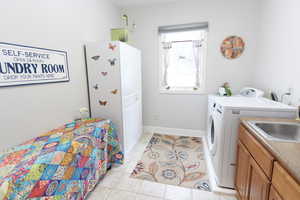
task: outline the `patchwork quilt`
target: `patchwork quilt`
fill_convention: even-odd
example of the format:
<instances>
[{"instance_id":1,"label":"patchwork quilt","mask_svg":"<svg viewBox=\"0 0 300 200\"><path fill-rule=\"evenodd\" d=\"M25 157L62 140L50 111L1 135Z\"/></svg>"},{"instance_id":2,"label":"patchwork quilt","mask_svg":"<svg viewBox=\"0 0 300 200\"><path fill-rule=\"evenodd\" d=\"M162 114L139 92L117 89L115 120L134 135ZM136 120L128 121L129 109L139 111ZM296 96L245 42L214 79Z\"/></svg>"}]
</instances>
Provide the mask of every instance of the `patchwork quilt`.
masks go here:
<instances>
[{"instance_id":1,"label":"patchwork quilt","mask_svg":"<svg viewBox=\"0 0 300 200\"><path fill-rule=\"evenodd\" d=\"M92 119L88 119L80 121L74 121L15 147L9 149L4 152L0 153L0 199L10 200L21 199L52 200L68 199L81 200L86 198L96 185L103 177L112 164L122 164L123 160L123 154L120 149L120 146L115 128L110 120Z\"/></svg>"}]
</instances>

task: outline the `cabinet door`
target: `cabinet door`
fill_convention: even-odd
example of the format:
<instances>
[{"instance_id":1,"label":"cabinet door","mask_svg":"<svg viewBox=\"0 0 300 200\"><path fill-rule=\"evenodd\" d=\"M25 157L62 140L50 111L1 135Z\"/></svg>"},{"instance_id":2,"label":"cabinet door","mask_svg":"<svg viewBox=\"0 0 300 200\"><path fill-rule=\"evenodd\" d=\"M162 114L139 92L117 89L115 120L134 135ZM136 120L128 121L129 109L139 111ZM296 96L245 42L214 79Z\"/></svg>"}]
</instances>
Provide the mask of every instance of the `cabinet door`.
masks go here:
<instances>
[{"instance_id":1,"label":"cabinet door","mask_svg":"<svg viewBox=\"0 0 300 200\"><path fill-rule=\"evenodd\" d=\"M286 169L282 167L280 163L276 162L275 161L273 172L272 182L272 186L276 189L282 198L282 199L287 200L299 200L300 198L300 184L290 175Z\"/></svg>"},{"instance_id":2,"label":"cabinet door","mask_svg":"<svg viewBox=\"0 0 300 200\"><path fill-rule=\"evenodd\" d=\"M270 187L270 183L268 179L261 168L257 165L256 161L252 158L250 159L249 174L249 190L248 194L249 194L248 200L268 200L269 191Z\"/></svg>"},{"instance_id":3,"label":"cabinet door","mask_svg":"<svg viewBox=\"0 0 300 200\"><path fill-rule=\"evenodd\" d=\"M269 200L283 200L273 186L271 186L269 198Z\"/></svg>"},{"instance_id":4,"label":"cabinet door","mask_svg":"<svg viewBox=\"0 0 300 200\"><path fill-rule=\"evenodd\" d=\"M140 110L141 108L141 101L136 97L138 96L131 96L127 97L124 97L123 104L123 115L124 133L124 139L123 137L124 143L124 149L125 157L126 161L128 158L127 154L128 155L133 148L137 143L142 133L142 119Z\"/></svg>"},{"instance_id":5,"label":"cabinet door","mask_svg":"<svg viewBox=\"0 0 300 200\"><path fill-rule=\"evenodd\" d=\"M236 189L239 195L240 199L241 200L247 200L248 188L248 173L250 162L250 157L251 157L249 153L243 144L239 141L237 149L237 161L236 180Z\"/></svg>"}]
</instances>

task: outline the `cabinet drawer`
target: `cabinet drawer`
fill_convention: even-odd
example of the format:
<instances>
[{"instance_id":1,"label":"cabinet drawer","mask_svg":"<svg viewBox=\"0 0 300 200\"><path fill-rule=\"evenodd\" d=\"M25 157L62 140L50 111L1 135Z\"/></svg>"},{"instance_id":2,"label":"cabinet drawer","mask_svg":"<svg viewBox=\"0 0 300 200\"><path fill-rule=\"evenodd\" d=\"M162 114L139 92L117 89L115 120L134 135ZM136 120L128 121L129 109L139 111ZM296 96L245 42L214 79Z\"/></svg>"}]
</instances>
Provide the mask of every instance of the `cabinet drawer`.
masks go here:
<instances>
[{"instance_id":1,"label":"cabinet drawer","mask_svg":"<svg viewBox=\"0 0 300 200\"><path fill-rule=\"evenodd\" d=\"M300 196L300 186L278 162L275 162L274 167L272 180L272 184L274 187L278 192L282 198L282 199L287 200L299 200Z\"/></svg>"},{"instance_id":2,"label":"cabinet drawer","mask_svg":"<svg viewBox=\"0 0 300 200\"><path fill-rule=\"evenodd\" d=\"M252 156L256 161L268 178L271 179L272 175L272 170L273 166L274 158L257 140L254 136L249 133L241 124L240 128L239 135L240 140L246 147Z\"/></svg>"}]
</instances>

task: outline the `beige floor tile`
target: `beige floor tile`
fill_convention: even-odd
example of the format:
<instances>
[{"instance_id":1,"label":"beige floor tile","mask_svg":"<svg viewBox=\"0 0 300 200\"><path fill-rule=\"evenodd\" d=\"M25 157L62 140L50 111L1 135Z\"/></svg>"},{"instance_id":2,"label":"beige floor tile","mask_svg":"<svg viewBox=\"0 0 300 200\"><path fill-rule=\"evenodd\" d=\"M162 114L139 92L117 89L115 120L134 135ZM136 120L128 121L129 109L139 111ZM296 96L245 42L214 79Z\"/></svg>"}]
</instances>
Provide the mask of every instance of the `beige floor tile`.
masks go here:
<instances>
[{"instance_id":1,"label":"beige floor tile","mask_svg":"<svg viewBox=\"0 0 300 200\"><path fill-rule=\"evenodd\" d=\"M166 190L165 197L163 197L167 200L191 200L192 198L192 189L181 187L169 185L167 187L166 185Z\"/></svg>"},{"instance_id":2,"label":"beige floor tile","mask_svg":"<svg viewBox=\"0 0 300 200\"><path fill-rule=\"evenodd\" d=\"M166 186L167 185L163 184L147 181L143 181L142 185L138 192L140 194L148 195L161 198L164 197Z\"/></svg>"},{"instance_id":3,"label":"beige floor tile","mask_svg":"<svg viewBox=\"0 0 300 200\"><path fill-rule=\"evenodd\" d=\"M139 160L142 156L143 152L145 148L146 147L142 147L138 148L135 148L132 153L129 153L126 160L126 157L125 159L126 164L128 162L133 162L133 161L135 162Z\"/></svg>"},{"instance_id":4,"label":"beige floor tile","mask_svg":"<svg viewBox=\"0 0 300 200\"><path fill-rule=\"evenodd\" d=\"M125 170L126 165L124 164L116 166L115 166L110 169L110 171L115 172L124 172Z\"/></svg>"},{"instance_id":5,"label":"beige floor tile","mask_svg":"<svg viewBox=\"0 0 300 200\"><path fill-rule=\"evenodd\" d=\"M142 154L146 147L148 142L147 143L143 143L145 144L141 143L137 144L133 149L131 154Z\"/></svg>"},{"instance_id":6,"label":"beige floor tile","mask_svg":"<svg viewBox=\"0 0 300 200\"><path fill-rule=\"evenodd\" d=\"M138 196L134 193L120 190L116 190L115 189L111 190L107 198L107 200L136 200L136 196Z\"/></svg>"},{"instance_id":7,"label":"beige floor tile","mask_svg":"<svg viewBox=\"0 0 300 200\"><path fill-rule=\"evenodd\" d=\"M236 200L238 199L234 196L230 195L221 195L222 199L223 200Z\"/></svg>"},{"instance_id":8,"label":"beige floor tile","mask_svg":"<svg viewBox=\"0 0 300 200\"><path fill-rule=\"evenodd\" d=\"M127 191L132 192L138 192L143 183L143 180L138 179L130 178L130 174L128 173L124 174L121 178L119 184L115 187L118 189Z\"/></svg>"},{"instance_id":9,"label":"beige floor tile","mask_svg":"<svg viewBox=\"0 0 300 200\"><path fill-rule=\"evenodd\" d=\"M121 165L120 165L117 167L112 168L112 171L118 171L124 173L132 173L132 172L136 165L138 161L133 160L129 160L131 161L127 161L123 163L125 164Z\"/></svg>"},{"instance_id":10,"label":"beige floor tile","mask_svg":"<svg viewBox=\"0 0 300 200\"><path fill-rule=\"evenodd\" d=\"M100 186L111 188L115 188L119 183L119 181L123 174L123 172L119 171L112 171L110 170L100 182L99 185Z\"/></svg>"},{"instance_id":11,"label":"beige floor tile","mask_svg":"<svg viewBox=\"0 0 300 200\"><path fill-rule=\"evenodd\" d=\"M125 173L132 173L134 169L135 168L137 163L139 162L137 161L130 161L130 162L126 164L125 169Z\"/></svg>"},{"instance_id":12,"label":"beige floor tile","mask_svg":"<svg viewBox=\"0 0 300 200\"><path fill-rule=\"evenodd\" d=\"M192 194L193 200L223 200L222 197L222 195L213 193L214 192L208 192L200 190L192 190Z\"/></svg>"},{"instance_id":13,"label":"beige floor tile","mask_svg":"<svg viewBox=\"0 0 300 200\"><path fill-rule=\"evenodd\" d=\"M111 190L111 189L104 187L98 185L95 189L90 195L88 199L91 200L107 200L107 198Z\"/></svg>"},{"instance_id":14,"label":"beige floor tile","mask_svg":"<svg viewBox=\"0 0 300 200\"><path fill-rule=\"evenodd\" d=\"M163 198L151 197L152 196L141 195L137 195L136 198L136 200L165 200Z\"/></svg>"},{"instance_id":15,"label":"beige floor tile","mask_svg":"<svg viewBox=\"0 0 300 200\"><path fill-rule=\"evenodd\" d=\"M153 135L152 133L145 133L141 136L140 141L141 143L146 142L148 142L151 138Z\"/></svg>"}]
</instances>

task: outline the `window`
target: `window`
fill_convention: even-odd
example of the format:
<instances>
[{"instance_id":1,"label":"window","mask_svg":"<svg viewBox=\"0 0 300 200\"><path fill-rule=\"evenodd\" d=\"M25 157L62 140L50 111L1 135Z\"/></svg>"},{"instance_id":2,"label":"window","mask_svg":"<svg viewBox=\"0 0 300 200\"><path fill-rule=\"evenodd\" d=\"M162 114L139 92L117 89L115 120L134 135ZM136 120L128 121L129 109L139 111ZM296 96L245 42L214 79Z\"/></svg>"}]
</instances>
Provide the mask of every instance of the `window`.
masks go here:
<instances>
[{"instance_id":1,"label":"window","mask_svg":"<svg viewBox=\"0 0 300 200\"><path fill-rule=\"evenodd\" d=\"M165 93L203 93L205 89L205 61L207 37L208 23L197 23L195 24L191 24L159 27L160 41L160 56L161 60L160 69L160 92Z\"/></svg>"}]
</instances>

